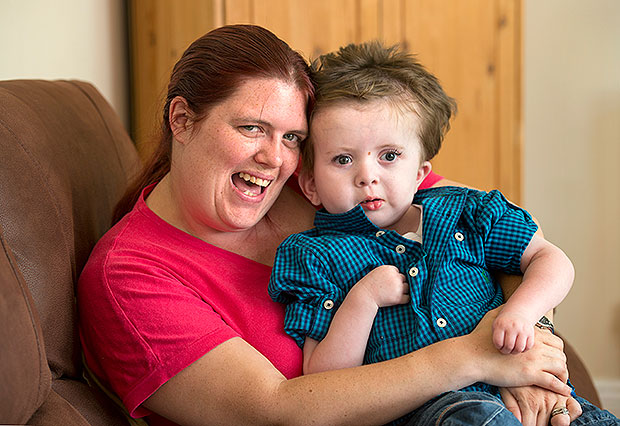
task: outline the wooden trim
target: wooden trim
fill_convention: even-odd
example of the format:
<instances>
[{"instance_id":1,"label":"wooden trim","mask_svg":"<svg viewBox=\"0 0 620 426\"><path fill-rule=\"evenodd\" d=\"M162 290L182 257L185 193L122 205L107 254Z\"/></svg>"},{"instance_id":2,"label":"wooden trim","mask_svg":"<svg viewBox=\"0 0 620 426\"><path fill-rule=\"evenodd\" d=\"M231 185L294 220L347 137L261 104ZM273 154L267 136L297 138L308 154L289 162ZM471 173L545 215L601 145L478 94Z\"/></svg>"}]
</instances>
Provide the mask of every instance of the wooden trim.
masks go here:
<instances>
[{"instance_id":1,"label":"wooden trim","mask_svg":"<svg viewBox=\"0 0 620 426\"><path fill-rule=\"evenodd\" d=\"M521 166L522 158L522 98L521 75L522 58L521 27L522 4L520 0L499 0L498 27L498 84L497 88L498 116L497 136L498 144L498 174L497 179L498 185L513 202L520 203L522 198Z\"/></svg>"}]
</instances>

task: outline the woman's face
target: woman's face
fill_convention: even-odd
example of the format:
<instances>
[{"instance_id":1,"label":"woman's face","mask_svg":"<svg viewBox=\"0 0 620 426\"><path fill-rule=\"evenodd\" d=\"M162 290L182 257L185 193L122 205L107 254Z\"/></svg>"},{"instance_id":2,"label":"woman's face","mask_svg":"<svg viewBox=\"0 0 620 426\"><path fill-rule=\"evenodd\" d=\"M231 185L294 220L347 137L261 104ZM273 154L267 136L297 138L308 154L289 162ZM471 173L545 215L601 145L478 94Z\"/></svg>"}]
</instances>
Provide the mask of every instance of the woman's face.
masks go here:
<instances>
[{"instance_id":1,"label":"woman's face","mask_svg":"<svg viewBox=\"0 0 620 426\"><path fill-rule=\"evenodd\" d=\"M222 103L211 108L204 119L183 134L175 136L178 155L174 154L171 177L174 193L184 221L190 232L199 236L205 231L212 230L230 232L250 229L259 222L273 205L286 181L296 168L299 156L299 144L307 136L306 97L296 86L282 80L254 78L242 81L234 94Z\"/></svg>"}]
</instances>

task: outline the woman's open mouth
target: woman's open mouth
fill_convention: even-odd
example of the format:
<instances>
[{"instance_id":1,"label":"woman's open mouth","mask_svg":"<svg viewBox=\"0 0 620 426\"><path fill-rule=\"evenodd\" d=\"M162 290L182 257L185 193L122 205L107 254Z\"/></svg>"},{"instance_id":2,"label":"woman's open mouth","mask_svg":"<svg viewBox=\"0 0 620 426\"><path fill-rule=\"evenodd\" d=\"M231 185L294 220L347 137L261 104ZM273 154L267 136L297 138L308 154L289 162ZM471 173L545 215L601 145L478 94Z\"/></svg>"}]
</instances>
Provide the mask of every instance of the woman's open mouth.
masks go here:
<instances>
[{"instance_id":1,"label":"woman's open mouth","mask_svg":"<svg viewBox=\"0 0 620 426\"><path fill-rule=\"evenodd\" d=\"M254 176L244 172L241 172L232 176L232 181L236 188L240 190L244 194L251 197L257 197L263 193L266 187L273 181Z\"/></svg>"}]
</instances>

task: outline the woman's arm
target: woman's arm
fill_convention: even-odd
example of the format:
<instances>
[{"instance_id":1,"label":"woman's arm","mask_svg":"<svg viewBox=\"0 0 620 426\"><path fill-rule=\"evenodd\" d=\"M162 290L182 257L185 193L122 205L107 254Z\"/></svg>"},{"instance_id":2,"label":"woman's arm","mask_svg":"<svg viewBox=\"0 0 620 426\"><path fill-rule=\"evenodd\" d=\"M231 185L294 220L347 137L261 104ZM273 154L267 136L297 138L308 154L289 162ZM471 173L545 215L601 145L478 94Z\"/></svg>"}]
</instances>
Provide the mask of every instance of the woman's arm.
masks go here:
<instances>
[{"instance_id":1,"label":"woman's arm","mask_svg":"<svg viewBox=\"0 0 620 426\"><path fill-rule=\"evenodd\" d=\"M406 414L436 395L480 381L501 386L514 386L534 384L568 395L570 390L564 383L567 373L560 340L551 334L537 341L535 347L523 354L503 356L491 344L490 324L498 311L493 311L486 315L477 328L469 335L442 341L399 358L376 364L303 376L287 381L267 359L240 338L234 338L221 344L172 378L144 402L145 407L180 424L334 424L382 424Z\"/></svg>"}]
</instances>

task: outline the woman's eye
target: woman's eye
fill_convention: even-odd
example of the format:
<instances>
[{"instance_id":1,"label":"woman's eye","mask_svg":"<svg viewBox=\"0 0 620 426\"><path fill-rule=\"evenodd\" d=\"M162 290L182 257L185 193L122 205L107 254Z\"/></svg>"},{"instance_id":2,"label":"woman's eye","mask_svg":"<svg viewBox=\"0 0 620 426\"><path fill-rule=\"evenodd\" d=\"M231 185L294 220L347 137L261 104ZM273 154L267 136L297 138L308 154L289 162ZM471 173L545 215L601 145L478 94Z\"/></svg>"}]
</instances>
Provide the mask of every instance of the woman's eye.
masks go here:
<instances>
[{"instance_id":1,"label":"woman's eye","mask_svg":"<svg viewBox=\"0 0 620 426\"><path fill-rule=\"evenodd\" d=\"M259 127L255 125L243 125L239 127L239 128L245 132L248 133L254 134L260 131L260 127Z\"/></svg>"},{"instance_id":2,"label":"woman's eye","mask_svg":"<svg viewBox=\"0 0 620 426\"><path fill-rule=\"evenodd\" d=\"M339 155L334 158L334 161L341 165L345 165L350 163L352 162L352 158L348 155Z\"/></svg>"},{"instance_id":3,"label":"woman's eye","mask_svg":"<svg viewBox=\"0 0 620 426\"><path fill-rule=\"evenodd\" d=\"M302 140L301 136L294 134L291 133L283 135L283 138L286 142L287 146L294 148L298 147Z\"/></svg>"},{"instance_id":4,"label":"woman's eye","mask_svg":"<svg viewBox=\"0 0 620 426\"><path fill-rule=\"evenodd\" d=\"M389 151L385 153L380 157L380 158L385 161L392 162L396 160L401 154L400 152L396 151Z\"/></svg>"}]
</instances>

